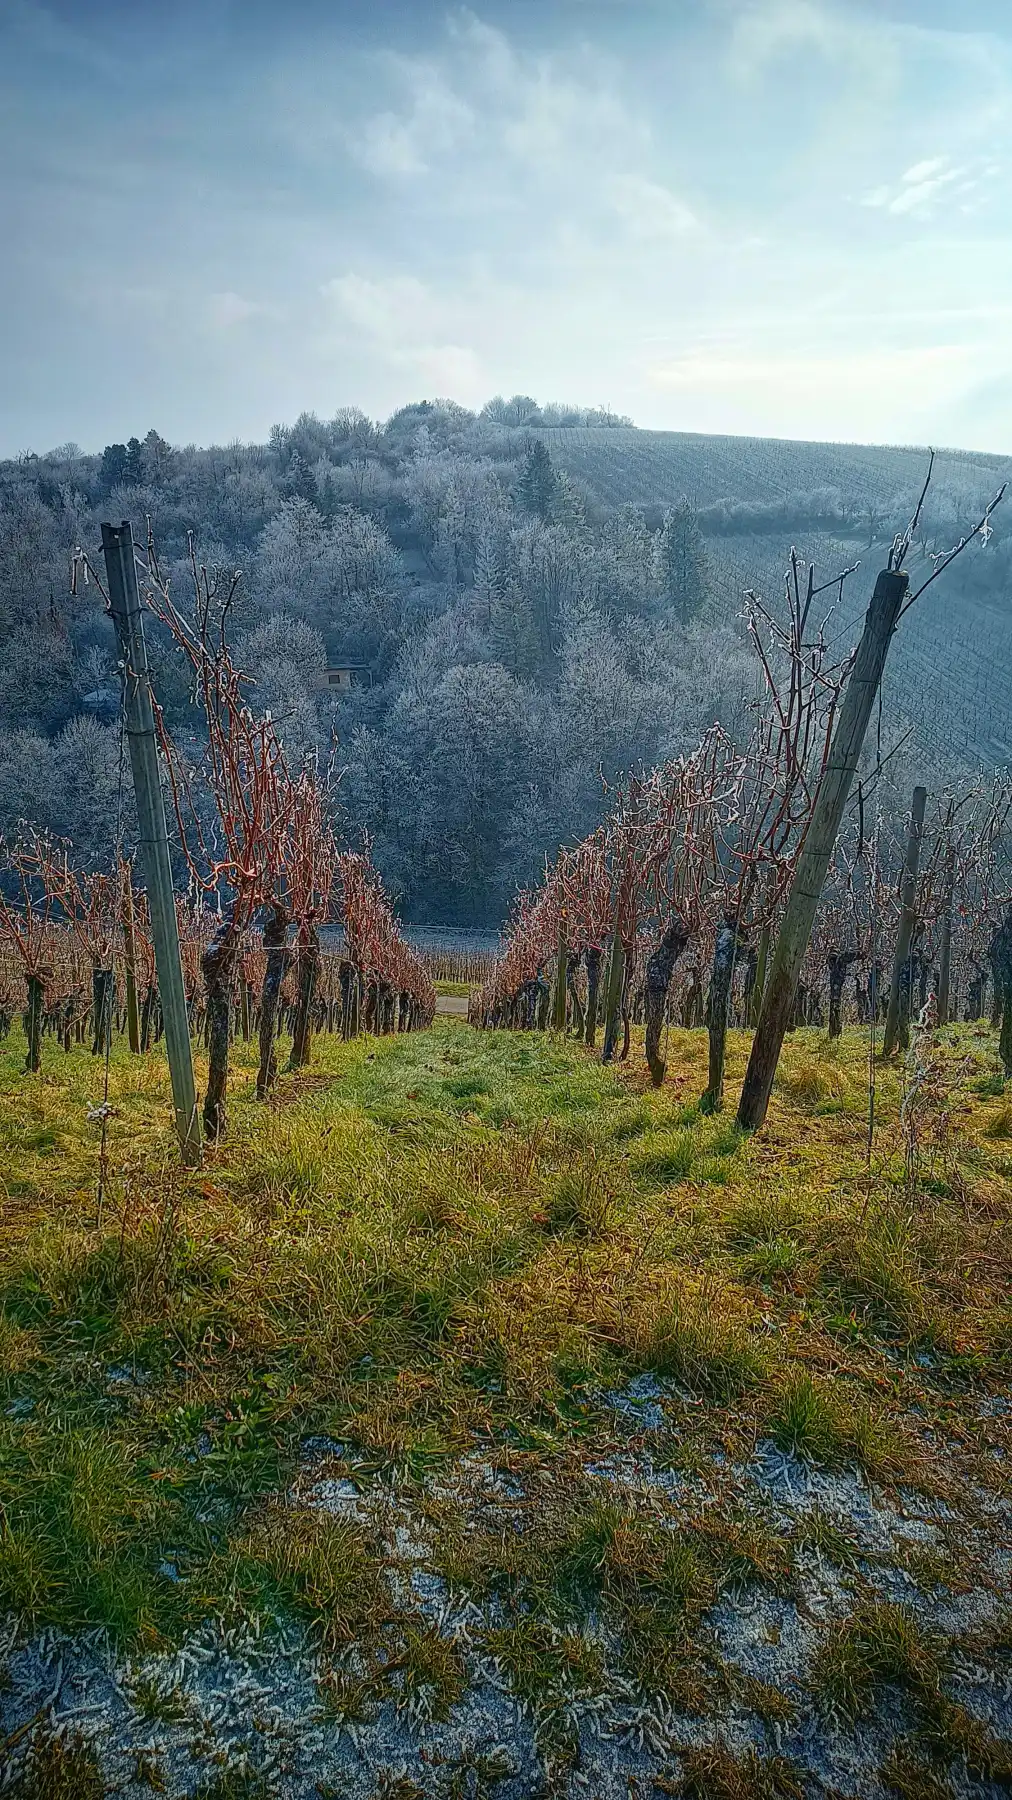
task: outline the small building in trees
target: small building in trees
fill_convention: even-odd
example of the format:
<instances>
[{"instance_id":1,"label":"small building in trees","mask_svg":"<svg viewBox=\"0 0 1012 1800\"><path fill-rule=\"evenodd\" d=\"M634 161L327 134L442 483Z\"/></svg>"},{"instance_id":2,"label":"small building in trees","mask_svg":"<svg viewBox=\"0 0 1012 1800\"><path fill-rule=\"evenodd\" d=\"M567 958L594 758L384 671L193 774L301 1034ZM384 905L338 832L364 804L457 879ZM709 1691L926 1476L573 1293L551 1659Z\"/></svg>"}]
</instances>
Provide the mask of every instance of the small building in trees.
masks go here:
<instances>
[{"instance_id":1,"label":"small building in trees","mask_svg":"<svg viewBox=\"0 0 1012 1800\"><path fill-rule=\"evenodd\" d=\"M330 665L326 668L325 677L327 687L330 691L340 694L350 692L355 686L372 686L372 673L368 664L344 662Z\"/></svg>"}]
</instances>

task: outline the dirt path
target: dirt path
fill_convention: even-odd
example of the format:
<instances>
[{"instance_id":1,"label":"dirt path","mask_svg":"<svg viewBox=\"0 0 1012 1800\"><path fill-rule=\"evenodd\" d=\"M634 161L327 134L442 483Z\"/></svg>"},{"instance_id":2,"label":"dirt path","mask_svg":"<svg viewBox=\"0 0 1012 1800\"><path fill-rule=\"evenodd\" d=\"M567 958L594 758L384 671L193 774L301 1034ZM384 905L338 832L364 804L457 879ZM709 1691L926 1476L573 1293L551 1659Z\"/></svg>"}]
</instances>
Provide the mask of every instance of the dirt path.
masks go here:
<instances>
[{"instance_id":1,"label":"dirt path","mask_svg":"<svg viewBox=\"0 0 1012 1800\"><path fill-rule=\"evenodd\" d=\"M468 1008L468 998L464 996L437 994L436 1001L436 1017L457 1017L466 1019Z\"/></svg>"}]
</instances>

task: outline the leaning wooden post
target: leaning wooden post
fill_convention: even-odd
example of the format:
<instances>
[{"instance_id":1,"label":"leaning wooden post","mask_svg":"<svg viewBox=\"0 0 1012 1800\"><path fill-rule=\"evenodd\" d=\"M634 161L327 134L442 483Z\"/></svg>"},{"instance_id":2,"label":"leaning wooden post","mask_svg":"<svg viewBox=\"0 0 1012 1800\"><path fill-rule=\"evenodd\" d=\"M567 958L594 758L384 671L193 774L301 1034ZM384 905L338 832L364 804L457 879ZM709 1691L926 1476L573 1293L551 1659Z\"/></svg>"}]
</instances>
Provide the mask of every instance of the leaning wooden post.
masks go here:
<instances>
[{"instance_id":1,"label":"leaning wooden post","mask_svg":"<svg viewBox=\"0 0 1012 1800\"><path fill-rule=\"evenodd\" d=\"M937 996L937 1019L939 1027L949 1023L951 976L951 954L953 911L955 880L955 843L950 835L946 853L944 890L939 953L939 970Z\"/></svg>"},{"instance_id":2,"label":"leaning wooden post","mask_svg":"<svg viewBox=\"0 0 1012 1800\"><path fill-rule=\"evenodd\" d=\"M919 786L914 789L901 883L901 914L893 962L882 1052L884 1057L890 1056L904 1037L905 1025L904 1013L909 1011L909 996L904 1009L903 985L916 924L916 886L927 796L925 787Z\"/></svg>"},{"instance_id":3,"label":"leaning wooden post","mask_svg":"<svg viewBox=\"0 0 1012 1800\"><path fill-rule=\"evenodd\" d=\"M881 679L889 647L908 586L907 574L886 569L879 574L835 731L830 753L796 869L767 984L738 1109L738 1123L744 1130L758 1129L765 1117L777 1065L813 923Z\"/></svg>"},{"instance_id":4,"label":"leaning wooden post","mask_svg":"<svg viewBox=\"0 0 1012 1800\"><path fill-rule=\"evenodd\" d=\"M123 668L126 726L140 830L139 847L147 892L176 1123L184 1162L200 1162L200 1130L164 807L160 781L153 705L130 523L125 521L119 528L103 523L102 538L111 611Z\"/></svg>"}]
</instances>

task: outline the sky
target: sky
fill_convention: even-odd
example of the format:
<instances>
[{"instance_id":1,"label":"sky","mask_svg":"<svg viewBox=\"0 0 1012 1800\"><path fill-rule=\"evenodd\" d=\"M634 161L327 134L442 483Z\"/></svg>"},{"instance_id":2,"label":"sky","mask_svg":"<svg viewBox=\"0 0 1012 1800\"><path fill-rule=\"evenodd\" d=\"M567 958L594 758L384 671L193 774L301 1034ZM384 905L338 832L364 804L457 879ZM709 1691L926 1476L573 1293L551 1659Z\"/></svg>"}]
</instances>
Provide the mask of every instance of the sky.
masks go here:
<instances>
[{"instance_id":1,"label":"sky","mask_svg":"<svg viewBox=\"0 0 1012 1800\"><path fill-rule=\"evenodd\" d=\"M474 0L470 6L415 0L0 0L0 456L76 442L90 451L153 426L174 444L264 440L272 423L355 404L377 419L412 400L445 396L475 408L497 392L610 407L648 428L1012 450L1012 0Z\"/></svg>"}]
</instances>

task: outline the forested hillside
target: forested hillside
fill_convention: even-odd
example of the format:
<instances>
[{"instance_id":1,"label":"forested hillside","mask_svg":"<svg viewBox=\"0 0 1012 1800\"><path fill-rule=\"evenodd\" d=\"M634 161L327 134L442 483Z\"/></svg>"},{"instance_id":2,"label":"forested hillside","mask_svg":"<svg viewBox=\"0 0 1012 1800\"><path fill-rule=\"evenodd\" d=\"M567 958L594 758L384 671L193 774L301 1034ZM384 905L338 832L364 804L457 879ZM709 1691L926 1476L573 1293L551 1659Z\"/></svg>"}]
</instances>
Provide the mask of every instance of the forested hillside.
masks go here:
<instances>
[{"instance_id":1,"label":"forested hillside","mask_svg":"<svg viewBox=\"0 0 1012 1800\"><path fill-rule=\"evenodd\" d=\"M314 755L333 763L346 830L371 836L374 857L410 919L481 923L499 920L516 885L537 876L546 853L584 833L601 813L602 781L687 748L716 716L733 726L754 691L757 674L741 620L742 592L751 586L775 603L792 543L826 576L861 561L829 630L846 641L894 532L910 515L927 466L927 452L642 432L606 413L544 407L519 396L472 414L446 401L407 406L380 427L353 410L273 429L268 444L172 449L154 430L90 456L72 445L0 464L0 832L24 818L72 838L82 858L108 855L119 786L118 686L112 632L93 584L69 581L75 546L95 554L101 520L129 518L142 540L146 518L178 603L190 595L189 543L224 592L241 569L229 632L241 663L280 726L292 764ZM905 619L887 671L885 729L893 739L914 727L893 769L935 777L1012 758L1012 529L999 509L990 543L973 546ZM1009 470L1002 458L941 453L924 516L923 557L958 540ZM201 745L181 663L152 629L153 666L167 725L184 753L199 758ZM326 669L350 670L351 688L328 686Z\"/></svg>"}]
</instances>

